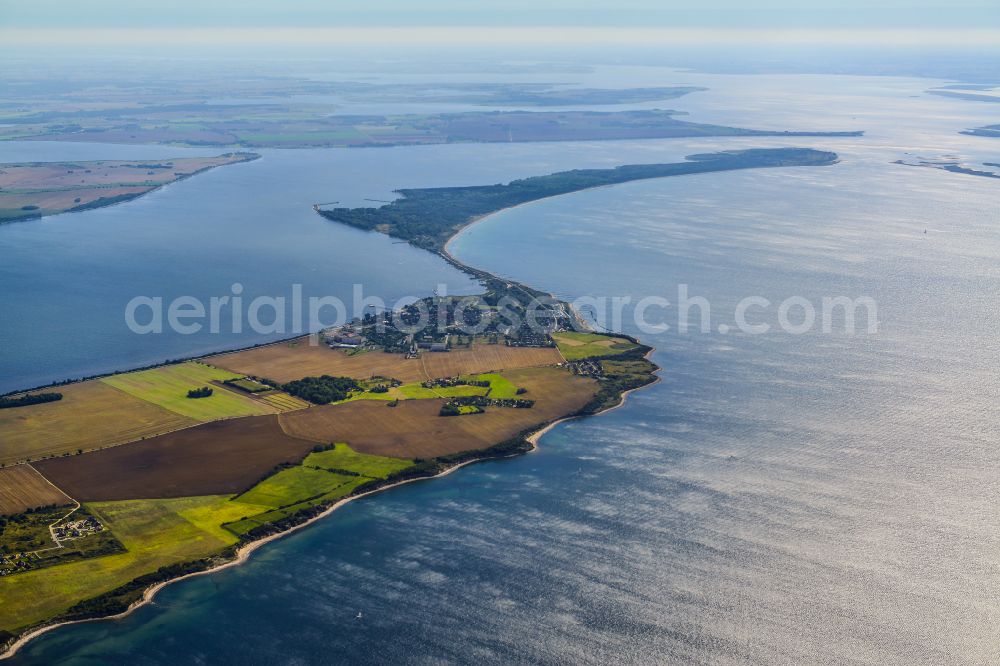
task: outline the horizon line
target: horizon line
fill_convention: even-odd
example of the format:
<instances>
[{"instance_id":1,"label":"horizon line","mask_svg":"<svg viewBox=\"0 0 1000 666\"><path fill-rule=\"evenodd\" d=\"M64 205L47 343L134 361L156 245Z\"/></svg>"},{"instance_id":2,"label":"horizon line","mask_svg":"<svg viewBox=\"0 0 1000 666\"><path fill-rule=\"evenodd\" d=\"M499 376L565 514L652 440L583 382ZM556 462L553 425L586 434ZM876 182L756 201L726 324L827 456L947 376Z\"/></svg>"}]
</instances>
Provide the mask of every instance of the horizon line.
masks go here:
<instances>
[{"instance_id":1,"label":"horizon line","mask_svg":"<svg viewBox=\"0 0 1000 666\"><path fill-rule=\"evenodd\" d=\"M24 28L0 27L0 42L6 46L79 46L182 45L227 46L242 45L294 46L383 45L575 45L644 45L681 46L719 44L939 46L947 45L988 46L1000 44L1000 29L986 28L831 28L725 28L623 27L599 28L568 26L387 26L376 27L309 27L287 28L242 27L158 28Z\"/></svg>"}]
</instances>

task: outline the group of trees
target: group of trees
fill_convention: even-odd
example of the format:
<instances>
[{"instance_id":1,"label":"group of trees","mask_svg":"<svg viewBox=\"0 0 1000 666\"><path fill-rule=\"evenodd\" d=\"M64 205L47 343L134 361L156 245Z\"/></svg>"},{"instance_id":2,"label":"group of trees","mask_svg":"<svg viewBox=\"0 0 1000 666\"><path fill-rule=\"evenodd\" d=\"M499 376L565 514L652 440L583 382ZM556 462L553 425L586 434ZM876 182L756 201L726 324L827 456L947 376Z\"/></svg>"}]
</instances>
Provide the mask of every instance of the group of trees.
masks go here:
<instances>
[{"instance_id":1,"label":"group of trees","mask_svg":"<svg viewBox=\"0 0 1000 666\"><path fill-rule=\"evenodd\" d=\"M61 393L54 392L50 393L45 393L27 394L16 397L0 397L0 409L7 408L12 408L57 401L62 399L63 395Z\"/></svg>"},{"instance_id":2,"label":"group of trees","mask_svg":"<svg viewBox=\"0 0 1000 666\"><path fill-rule=\"evenodd\" d=\"M442 407L439 416L452 416L466 414L481 413L488 406L508 408L518 408L523 409L532 408L534 404L533 400L513 398L491 398L487 396L459 396L453 398Z\"/></svg>"},{"instance_id":3,"label":"group of trees","mask_svg":"<svg viewBox=\"0 0 1000 666\"><path fill-rule=\"evenodd\" d=\"M482 413L485 411L480 405L465 405L455 401L450 401L440 407L439 416L456 416Z\"/></svg>"},{"instance_id":4,"label":"group of trees","mask_svg":"<svg viewBox=\"0 0 1000 666\"><path fill-rule=\"evenodd\" d=\"M200 388L189 390L187 393L187 397L193 399L209 397L214 394L214 390L210 387L206 386Z\"/></svg>"},{"instance_id":5,"label":"group of trees","mask_svg":"<svg viewBox=\"0 0 1000 666\"><path fill-rule=\"evenodd\" d=\"M358 382L352 378L323 375L319 377L308 377L284 384L282 388L285 392L318 405L328 404L346 399L351 391L360 389Z\"/></svg>"}]
</instances>

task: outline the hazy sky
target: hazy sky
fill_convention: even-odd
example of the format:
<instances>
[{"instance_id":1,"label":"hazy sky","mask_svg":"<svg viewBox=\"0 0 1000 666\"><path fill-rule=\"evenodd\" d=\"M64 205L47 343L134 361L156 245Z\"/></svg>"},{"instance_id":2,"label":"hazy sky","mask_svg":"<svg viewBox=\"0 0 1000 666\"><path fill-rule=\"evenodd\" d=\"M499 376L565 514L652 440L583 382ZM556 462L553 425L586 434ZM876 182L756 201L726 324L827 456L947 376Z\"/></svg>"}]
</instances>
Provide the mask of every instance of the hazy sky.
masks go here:
<instances>
[{"instance_id":1,"label":"hazy sky","mask_svg":"<svg viewBox=\"0 0 1000 666\"><path fill-rule=\"evenodd\" d=\"M0 20L6 27L167 27L228 26L249 27L423 25L519 25L713 27L894 27L917 28L1000 27L1000 1L996 0L514 0L154 0L3 0L0 4Z\"/></svg>"},{"instance_id":2,"label":"hazy sky","mask_svg":"<svg viewBox=\"0 0 1000 666\"><path fill-rule=\"evenodd\" d=\"M1000 0L602 0L303 0L0 0L0 37L37 39L52 35L67 39L67 30L78 30L80 38L106 39L125 28L161 31L183 29L229 28L234 31L301 28L333 30L426 27L451 28L431 36L431 40L459 34L457 27L497 28L509 31L518 26L570 28L564 35L576 34L586 39L596 31L614 27L627 40L627 29L657 30L776 31L827 31L847 35L854 29L908 31L913 36L928 31L948 31L953 37L963 30L1000 31Z\"/></svg>"}]
</instances>

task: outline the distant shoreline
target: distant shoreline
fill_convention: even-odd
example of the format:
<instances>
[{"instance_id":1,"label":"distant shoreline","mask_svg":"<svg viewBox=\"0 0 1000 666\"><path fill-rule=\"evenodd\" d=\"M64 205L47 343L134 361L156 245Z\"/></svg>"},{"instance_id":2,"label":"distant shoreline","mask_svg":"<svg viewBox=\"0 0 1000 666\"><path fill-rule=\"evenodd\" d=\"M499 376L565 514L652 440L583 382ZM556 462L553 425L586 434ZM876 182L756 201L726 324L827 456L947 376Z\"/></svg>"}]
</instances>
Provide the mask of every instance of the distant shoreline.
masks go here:
<instances>
[{"instance_id":1,"label":"distant shoreline","mask_svg":"<svg viewBox=\"0 0 1000 666\"><path fill-rule=\"evenodd\" d=\"M221 155L217 157L241 155L243 159L238 159L222 164L209 165L177 177L167 182L152 186L144 191L109 197L101 197L93 201L48 214L29 212L23 216L0 218L0 225L35 221L50 217L72 213L84 212L113 206L130 202L179 182L216 168L254 161L261 158L260 154L248 152L235 152ZM64 160L60 161L2 163L0 166L27 166L68 163L121 162L126 160ZM197 158L171 158L175 159L199 159ZM126 185L122 187L135 187L135 185Z\"/></svg>"}]
</instances>

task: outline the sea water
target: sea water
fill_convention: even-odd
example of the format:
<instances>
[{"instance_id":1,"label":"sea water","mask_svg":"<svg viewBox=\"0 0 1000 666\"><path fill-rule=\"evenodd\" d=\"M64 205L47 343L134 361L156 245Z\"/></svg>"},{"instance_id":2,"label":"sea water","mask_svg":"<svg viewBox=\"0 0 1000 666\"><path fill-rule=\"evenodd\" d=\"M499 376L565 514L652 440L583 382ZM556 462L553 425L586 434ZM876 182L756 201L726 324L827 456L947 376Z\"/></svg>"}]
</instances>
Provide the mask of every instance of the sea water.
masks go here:
<instances>
[{"instance_id":1,"label":"sea water","mask_svg":"<svg viewBox=\"0 0 1000 666\"><path fill-rule=\"evenodd\" d=\"M310 216L314 200L380 197L395 187L493 182L570 167L674 159L689 153L754 145L803 145L837 150L843 161L831 167L754 170L638 182L547 200L497 214L460 235L451 248L462 261L574 299L582 296L663 297L675 303L679 284L711 303L710 332L642 332L626 306L622 327L655 347L661 382L631 395L623 409L560 425L543 438L539 451L516 459L473 465L439 480L416 483L351 503L328 518L256 552L247 564L168 587L127 619L61 628L26 646L13 663L505 663L590 664L614 663L992 663L1000 653L997 600L998 402L997 318L994 296L1000 289L997 181L891 163L909 153L958 153L971 160L1000 156L1000 143L956 134L984 119L975 104L920 96L927 80L835 77L691 77L713 88L701 101L672 100L672 106L701 104L702 119L731 122L742 99L744 125L867 130L863 139L721 139L531 146L444 146L381 151L301 151L214 171L122 207L0 231L6 246L73 254L45 229L54 224L79 236L93 223L127 229L130 206L157 215L152 237L177 240L161 223L180 223L204 205L223 226L200 225L205 252L232 267L223 249L241 224L250 229L238 246L277 248L263 275L306 251L298 270L282 268L281 279L358 279L342 266L332 275L314 245L332 240L380 250L427 279L460 282L433 258ZM756 310L756 321L774 325L769 334L719 333L743 297L820 299L869 296L878 304L878 331L781 332L774 309ZM342 165L301 189L290 174L271 190L268 162ZM373 261L360 274L393 285L400 272ZM69 335L50 338L58 349L76 344ZM247 195L274 204L264 207L239 203ZM306 210L292 215L289 200Z\"/></svg>"}]
</instances>

